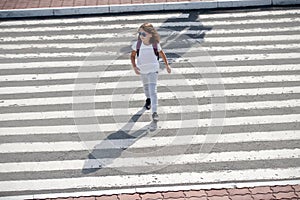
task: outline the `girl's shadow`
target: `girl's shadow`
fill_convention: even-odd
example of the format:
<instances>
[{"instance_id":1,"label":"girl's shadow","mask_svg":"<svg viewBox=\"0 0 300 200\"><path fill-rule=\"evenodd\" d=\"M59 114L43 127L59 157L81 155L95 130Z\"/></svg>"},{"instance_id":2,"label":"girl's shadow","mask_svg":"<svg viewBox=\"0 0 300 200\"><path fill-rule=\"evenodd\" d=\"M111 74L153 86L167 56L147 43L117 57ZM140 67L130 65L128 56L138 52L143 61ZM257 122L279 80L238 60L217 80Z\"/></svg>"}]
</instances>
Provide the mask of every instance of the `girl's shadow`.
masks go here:
<instances>
[{"instance_id":1,"label":"girl's shadow","mask_svg":"<svg viewBox=\"0 0 300 200\"><path fill-rule=\"evenodd\" d=\"M95 172L111 164L113 160L119 157L122 153L124 151L129 147L134 144L137 140L146 135L147 133L155 131L157 128L157 122L153 121L149 124L137 130L132 133L130 133L131 130L142 115L147 109L143 108L132 116L126 124L119 130L111 134L104 139L100 144L96 145L93 149L89 154L87 159L84 164L82 171L82 173L87 174Z\"/></svg>"}]
</instances>

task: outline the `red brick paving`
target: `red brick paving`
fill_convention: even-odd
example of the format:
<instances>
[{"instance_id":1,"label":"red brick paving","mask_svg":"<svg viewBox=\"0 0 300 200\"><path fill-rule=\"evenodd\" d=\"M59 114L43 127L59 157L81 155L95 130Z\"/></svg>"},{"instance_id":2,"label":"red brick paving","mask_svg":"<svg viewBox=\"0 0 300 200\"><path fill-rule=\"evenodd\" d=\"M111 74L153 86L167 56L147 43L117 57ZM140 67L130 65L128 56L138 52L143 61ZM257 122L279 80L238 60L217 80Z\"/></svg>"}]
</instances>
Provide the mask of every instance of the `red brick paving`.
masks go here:
<instances>
[{"instance_id":1,"label":"red brick paving","mask_svg":"<svg viewBox=\"0 0 300 200\"><path fill-rule=\"evenodd\" d=\"M202 1L207 1L205 0L0 0L0 10L20 9L39 8L60 7L66 7L87 6L95 6L106 5L127 4L146 4L157 3L178 2L186 2L191 1L189 2Z\"/></svg>"},{"instance_id":2,"label":"red brick paving","mask_svg":"<svg viewBox=\"0 0 300 200\"><path fill-rule=\"evenodd\" d=\"M239 188L203 190L176 191L163 192L151 193L145 193L125 194L111 195L107 196L105 195L97 197L93 196L89 197L67 198L59 198L54 200L300 200L300 185L287 185L285 186L270 186L250 188Z\"/></svg>"}]
</instances>

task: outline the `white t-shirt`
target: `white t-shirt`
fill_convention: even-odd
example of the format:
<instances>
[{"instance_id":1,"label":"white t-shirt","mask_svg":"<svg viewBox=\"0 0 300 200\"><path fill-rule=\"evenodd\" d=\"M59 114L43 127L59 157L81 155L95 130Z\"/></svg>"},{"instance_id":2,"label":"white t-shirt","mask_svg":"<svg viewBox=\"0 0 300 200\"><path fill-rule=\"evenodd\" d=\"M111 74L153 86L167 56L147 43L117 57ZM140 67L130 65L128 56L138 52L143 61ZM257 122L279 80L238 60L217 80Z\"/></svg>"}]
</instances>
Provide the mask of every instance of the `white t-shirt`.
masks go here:
<instances>
[{"instance_id":1,"label":"white t-shirt","mask_svg":"<svg viewBox=\"0 0 300 200\"><path fill-rule=\"evenodd\" d=\"M159 69L159 62L157 59L157 57L154 52L152 44L148 45L143 44L143 42L142 41L141 46L139 51L139 55L137 58L137 66L140 70L140 73L145 74L153 72L157 72ZM136 48L137 42L137 41L133 43L132 48L135 52L137 50ZM158 42L157 47L158 52L160 52L162 49L160 44Z\"/></svg>"}]
</instances>

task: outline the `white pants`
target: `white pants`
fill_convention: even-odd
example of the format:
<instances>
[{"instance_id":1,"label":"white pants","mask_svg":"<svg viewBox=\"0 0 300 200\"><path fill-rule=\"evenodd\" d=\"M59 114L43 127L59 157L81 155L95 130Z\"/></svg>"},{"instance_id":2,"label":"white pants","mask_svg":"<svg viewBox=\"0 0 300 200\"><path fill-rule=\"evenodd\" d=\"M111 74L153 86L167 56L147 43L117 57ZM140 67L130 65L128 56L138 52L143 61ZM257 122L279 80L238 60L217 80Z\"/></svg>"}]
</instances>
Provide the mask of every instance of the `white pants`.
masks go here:
<instances>
[{"instance_id":1,"label":"white pants","mask_svg":"<svg viewBox=\"0 0 300 200\"><path fill-rule=\"evenodd\" d=\"M144 91L146 97L151 99L151 104L152 112L157 112L158 99L157 98L157 88L158 72L152 72L154 73L142 74L141 75L141 79L143 83Z\"/></svg>"}]
</instances>

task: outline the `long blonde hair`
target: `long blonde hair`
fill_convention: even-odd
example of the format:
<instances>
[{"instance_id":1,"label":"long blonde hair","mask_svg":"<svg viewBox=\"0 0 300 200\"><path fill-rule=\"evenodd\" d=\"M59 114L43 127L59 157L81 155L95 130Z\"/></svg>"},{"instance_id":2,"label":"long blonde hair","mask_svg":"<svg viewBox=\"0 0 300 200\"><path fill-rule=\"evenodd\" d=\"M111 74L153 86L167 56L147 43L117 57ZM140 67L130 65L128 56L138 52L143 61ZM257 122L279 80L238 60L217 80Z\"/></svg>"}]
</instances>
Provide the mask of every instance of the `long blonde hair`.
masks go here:
<instances>
[{"instance_id":1,"label":"long blonde hair","mask_svg":"<svg viewBox=\"0 0 300 200\"><path fill-rule=\"evenodd\" d=\"M146 23L142 24L139 28L140 30L141 28L148 33L152 34L152 37L151 37L149 42L152 44L157 43L161 42L160 41L160 37L157 31L153 26L151 23Z\"/></svg>"}]
</instances>

